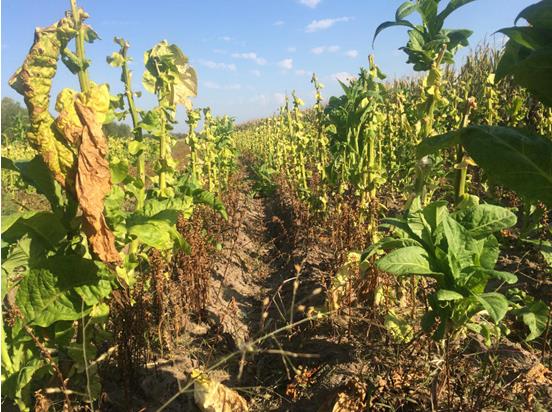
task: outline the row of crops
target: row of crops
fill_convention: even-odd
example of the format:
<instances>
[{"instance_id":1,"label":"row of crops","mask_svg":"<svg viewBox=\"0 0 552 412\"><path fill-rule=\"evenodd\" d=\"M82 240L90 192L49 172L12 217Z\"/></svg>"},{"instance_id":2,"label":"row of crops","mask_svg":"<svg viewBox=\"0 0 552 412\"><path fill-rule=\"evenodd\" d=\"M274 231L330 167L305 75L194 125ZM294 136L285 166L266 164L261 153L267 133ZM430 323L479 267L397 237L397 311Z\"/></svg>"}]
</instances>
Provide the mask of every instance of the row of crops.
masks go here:
<instances>
[{"instance_id":1,"label":"row of crops","mask_svg":"<svg viewBox=\"0 0 552 412\"><path fill-rule=\"evenodd\" d=\"M307 111L302 110L303 102L294 92L276 115L239 129L236 139L239 149L258 158L253 171L267 194L279 189L291 194L297 217L307 213L334 237L341 223L353 227L338 244L347 246L338 260L340 267L328 282L327 310L332 314L350 310L352 294L368 285L368 298L354 304L376 307L386 301L387 307L400 306L398 294L393 299L385 289L385 274L395 275L404 291L412 291L417 300L408 304L423 309L418 319L422 333L431 336L448 367L449 346L466 340L466 332L480 336L489 348L513 332L507 327L513 319L523 325L523 340L548 339L549 306L520 288L520 278L497 264L503 252L504 235L516 231L518 244L537 245L550 276L551 227L548 222L552 196L552 120L550 78L551 2L542 1L523 10L516 21L525 20L528 25L500 29L508 41L501 52L485 46L478 47L458 69L454 69L456 51L467 45L472 31L446 29L447 16L471 1L450 1L439 11L439 2L421 0L400 5L393 20L380 24L375 33L374 42L394 25L408 28L408 42L402 49L418 76L389 82L372 57L354 80L341 83L343 94L323 105L323 87L313 75L316 104ZM400 342L409 343L419 328L389 312L385 322L390 333Z\"/></svg>"},{"instance_id":2,"label":"row of crops","mask_svg":"<svg viewBox=\"0 0 552 412\"><path fill-rule=\"evenodd\" d=\"M170 347L181 311L205 309L211 260L197 251L220 249L220 238L202 223L224 226L233 205L224 204L241 160L248 168L256 194L268 198L284 194L293 213L334 236L335 266L328 274L326 306L312 311L313 318L338 316L354 304L370 307L393 304L382 279L396 275L401 287L413 291L411 305L424 309L418 319L422 333L434 339L438 354L448 363L449 346L471 334L479 335L489 347L512 333L508 325L519 323L523 341L546 346L549 326L549 303L521 285L517 275L497 265L505 236L515 232L518 244L534 246L549 268L552 263L549 219L552 205L552 100L551 77L552 2L544 0L523 10L518 17L529 24L499 30L509 39L501 52L484 46L477 48L457 70L454 66L457 50L467 46L471 31L446 29L448 15L474 0L407 0L396 12L395 19L378 26L373 41L394 26L407 27L409 40L403 49L418 76L389 82L373 56L353 81L341 83L343 95L324 100L324 86L312 75L316 103L309 110L294 92L275 116L235 128L233 118L193 108L191 98L197 95L197 74L180 48L163 40L144 53L143 88L157 97L157 106L142 110L130 67L132 51L128 41L115 37L115 50L106 61L121 74L122 93L112 96L109 85L90 78L86 47L100 38L86 22L89 15L72 0L70 11L56 23L36 30L34 42L20 69L11 77L10 84L24 99L31 122L24 141L3 146L3 191L41 196L45 204L2 216L2 397L26 412L45 399L55 399L66 409L95 408L102 392L99 366L115 352L119 368L130 368L145 360L136 348L155 341L161 351ZM187 113L185 161L180 164L173 157L176 110L182 105ZM81 90L63 89L56 98L52 114L51 89L61 62L78 80ZM415 328L394 315L385 317L385 325L396 342L412 342ZM101 126L123 120L132 124L132 139L108 139ZM351 302L351 291L363 284L365 298ZM158 305L149 319L140 310L146 304Z\"/></svg>"},{"instance_id":3,"label":"row of crops","mask_svg":"<svg viewBox=\"0 0 552 412\"><path fill-rule=\"evenodd\" d=\"M232 141L233 119L229 117L214 117L209 109L193 109L190 98L197 94L197 78L184 53L175 45L162 41L144 53L145 72L142 82L145 89L157 97L157 106L147 110L139 108L129 63L132 59L127 40L115 38L116 50L106 60L121 76L123 94L111 95L109 85L90 79L88 68L92 63L86 56L85 46L98 40L98 35L86 22L89 15L72 0L70 12L50 26L37 29L34 42L20 69L11 77L10 86L23 96L29 114L30 124L25 141L6 146L2 162L4 191L36 194L47 199L47 207L25 210L2 217L2 289L3 311L2 346L2 395L23 410L30 410L43 396L59 396L66 408L84 401L93 405L100 395L98 364L107 355L102 345L113 340L110 317L110 300L115 290L132 290L140 273L146 272L155 249L157 259L168 264L178 252L189 252L190 245L177 226L179 219L190 219L197 205L207 206L225 219L226 211L218 196L224 191L236 162L236 149ZM172 156L176 110L180 104L187 110L189 131L185 142L190 151L184 166L179 167ZM79 80L80 90L65 88L55 98L55 115L50 112L50 94L60 61ZM107 139L102 130L102 124L126 118L133 124L133 139ZM49 387L55 395L35 391ZM196 131L202 118L202 129Z\"/></svg>"}]
</instances>

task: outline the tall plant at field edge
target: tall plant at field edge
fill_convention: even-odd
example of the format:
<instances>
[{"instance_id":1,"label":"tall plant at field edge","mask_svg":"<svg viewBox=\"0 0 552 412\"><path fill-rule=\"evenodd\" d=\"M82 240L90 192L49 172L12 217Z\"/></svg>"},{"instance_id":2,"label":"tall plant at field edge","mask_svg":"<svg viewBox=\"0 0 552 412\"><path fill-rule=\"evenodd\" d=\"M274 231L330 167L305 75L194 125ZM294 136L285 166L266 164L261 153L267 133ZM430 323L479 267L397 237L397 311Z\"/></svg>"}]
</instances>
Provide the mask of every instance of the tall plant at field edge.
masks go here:
<instances>
[{"instance_id":1,"label":"tall plant at field edge","mask_svg":"<svg viewBox=\"0 0 552 412\"><path fill-rule=\"evenodd\" d=\"M464 29L452 30L443 28L446 19L456 10L475 0L450 0L444 8L439 12L439 6L442 0L418 0L404 2L397 10L395 14L395 20L382 23L376 30L374 37L374 41L383 30L396 26L403 26L409 28L408 32L409 40L406 46L401 48L408 56L408 63L413 64L414 71L429 72L424 80L424 101L419 108L419 117L421 124L418 135L420 140L429 139L434 133L435 112L438 105L442 103L442 65L454 63L454 56L459 49L468 45L468 39L473 32ZM425 184L431 165L431 159L424 157L418 161L416 168L416 174L413 193L410 197L409 205L416 195L424 197ZM421 19L421 24L415 24L405 18L417 12Z\"/></svg>"}]
</instances>

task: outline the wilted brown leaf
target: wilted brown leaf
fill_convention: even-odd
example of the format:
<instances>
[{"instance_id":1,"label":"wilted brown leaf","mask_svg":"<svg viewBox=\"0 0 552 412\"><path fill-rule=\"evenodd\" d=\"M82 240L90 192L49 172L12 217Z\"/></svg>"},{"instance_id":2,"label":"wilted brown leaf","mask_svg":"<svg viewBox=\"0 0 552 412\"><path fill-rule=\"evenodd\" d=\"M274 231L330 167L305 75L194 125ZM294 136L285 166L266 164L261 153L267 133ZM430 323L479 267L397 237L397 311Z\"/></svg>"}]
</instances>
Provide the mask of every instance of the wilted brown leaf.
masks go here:
<instances>
[{"instance_id":1,"label":"wilted brown leaf","mask_svg":"<svg viewBox=\"0 0 552 412\"><path fill-rule=\"evenodd\" d=\"M105 196L111 191L111 177L109 164L106 158L108 150L107 142L100 123L96 121L96 116L93 110L76 99L75 106L83 127L81 140L78 150L78 166L76 180L76 195L84 216L84 229L92 249L103 262L120 263L120 257L116 249L114 236L108 227L103 214Z\"/></svg>"},{"instance_id":2,"label":"wilted brown leaf","mask_svg":"<svg viewBox=\"0 0 552 412\"><path fill-rule=\"evenodd\" d=\"M193 369L191 375L194 380L194 399L197 406L203 412L247 412L249 409L246 400L235 391L218 382L211 379L205 374L198 370Z\"/></svg>"}]
</instances>

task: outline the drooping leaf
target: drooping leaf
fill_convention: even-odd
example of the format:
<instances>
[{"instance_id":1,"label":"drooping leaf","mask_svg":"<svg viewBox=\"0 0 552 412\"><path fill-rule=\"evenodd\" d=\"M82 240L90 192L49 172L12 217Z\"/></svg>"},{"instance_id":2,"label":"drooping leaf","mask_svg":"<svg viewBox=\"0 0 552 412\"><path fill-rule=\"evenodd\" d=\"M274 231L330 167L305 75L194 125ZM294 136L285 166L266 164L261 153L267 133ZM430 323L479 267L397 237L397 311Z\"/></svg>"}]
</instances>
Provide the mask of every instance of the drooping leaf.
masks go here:
<instances>
[{"instance_id":1,"label":"drooping leaf","mask_svg":"<svg viewBox=\"0 0 552 412\"><path fill-rule=\"evenodd\" d=\"M38 239L45 245L52 250L56 248L61 241L67 234L67 230L57 216L50 212L31 212L29 213L19 213L6 217L2 217L2 239L7 242L12 243L17 241L27 234L32 238Z\"/></svg>"},{"instance_id":2,"label":"drooping leaf","mask_svg":"<svg viewBox=\"0 0 552 412\"><path fill-rule=\"evenodd\" d=\"M439 22L440 25L442 26L444 22L448 16L459 8L476 0L450 0L446 7L439 13L437 18Z\"/></svg>"},{"instance_id":3,"label":"drooping leaf","mask_svg":"<svg viewBox=\"0 0 552 412\"><path fill-rule=\"evenodd\" d=\"M397 275L410 275L414 274L427 275L436 275L437 273L432 270L429 257L425 249L418 246L410 246L394 250L382 258L377 261L376 265L380 270Z\"/></svg>"},{"instance_id":4,"label":"drooping leaf","mask_svg":"<svg viewBox=\"0 0 552 412\"><path fill-rule=\"evenodd\" d=\"M416 149L416 156L420 159L427 155L436 153L441 150L457 145L460 141L460 133L457 131L453 131L441 135L433 136L423 140L421 143L419 143Z\"/></svg>"},{"instance_id":5,"label":"drooping leaf","mask_svg":"<svg viewBox=\"0 0 552 412\"><path fill-rule=\"evenodd\" d=\"M194 203L199 204L203 204L209 206L214 210L220 214L226 220L228 217L225 207L223 203L215 194L200 188L193 190L193 195Z\"/></svg>"},{"instance_id":6,"label":"drooping leaf","mask_svg":"<svg viewBox=\"0 0 552 412\"><path fill-rule=\"evenodd\" d=\"M515 23L517 24L518 20L522 18L526 20L531 26L538 28L552 28L552 2L549 0L543 0L529 6L520 12L516 19Z\"/></svg>"},{"instance_id":7,"label":"drooping leaf","mask_svg":"<svg viewBox=\"0 0 552 412\"><path fill-rule=\"evenodd\" d=\"M548 323L549 313L549 309L547 305L541 301L535 301L517 311L517 314L521 316L524 323L529 329L530 333L526 338L527 341L533 340L540 336L546 329Z\"/></svg>"},{"instance_id":8,"label":"drooping leaf","mask_svg":"<svg viewBox=\"0 0 552 412\"><path fill-rule=\"evenodd\" d=\"M503 319L508 310L509 303L505 296L499 293L493 292L489 292L491 293L475 294L474 296L481 305L487 312L494 322L497 323Z\"/></svg>"},{"instance_id":9,"label":"drooping leaf","mask_svg":"<svg viewBox=\"0 0 552 412\"><path fill-rule=\"evenodd\" d=\"M443 289L439 289L436 293L437 300L440 301L452 301L464 299L464 296L456 291Z\"/></svg>"},{"instance_id":10,"label":"drooping leaf","mask_svg":"<svg viewBox=\"0 0 552 412\"><path fill-rule=\"evenodd\" d=\"M60 195L56 189L55 182L49 170L40 156L35 156L31 161L15 161L2 157L2 168L18 172L23 181L32 186L41 194L47 198L54 210L61 205Z\"/></svg>"},{"instance_id":11,"label":"drooping leaf","mask_svg":"<svg viewBox=\"0 0 552 412\"><path fill-rule=\"evenodd\" d=\"M23 64L9 80L10 86L25 97L25 101L30 117L31 128L27 134L27 138L33 146L39 152L48 168L59 183L65 188L67 178L71 179L70 173L74 165L75 159L73 152L64 144L61 136L57 136L53 126L54 120L52 115L48 113L52 80L57 70L57 62L63 49L65 49L69 41L75 36L74 23L72 18L66 17L48 27L36 29L34 43Z\"/></svg>"},{"instance_id":12,"label":"drooping leaf","mask_svg":"<svg viewBox=\"0 0 552 412\"><path fill-rule=\"evenodd\" d=\"M115 237L107 225L103 214L105 197L109 194L111 187L111 174L107 157L108 148L106 139L101 126L109 107L109 91L105 85L99 86L94 86L86 93L74 102L83 128L81 140L78 150L78 167L76 179L76 195L84 217L84 230L87 235L91 248L103 262L119 263L121 259L115 246Z\"/></svg>"},{"instance_id":13,"label":"drooping leaf","mask_svg":"<svg viewBox=\"0 0 552 412\"><path fill-rule=\"evenodd\" d=\"M413 24L406 20L401 20L397 21L388 21L383 23L378 26L375 32L373 39L372 45L374 45L376 39L379 34L384 30L391 27L399 26L403 26L415 29L415 27Z\"/></svg>"},{"instance_id":14,"label":"drooping leaf","mask_svg":"<svg viewBox=\"0 0 552 412\"><path fill-rule=\"evenodd\" d=\"M471 126L461 131L462 143L466 150L479 166L483 168L494 181L515 191L522 196L531 199L540 200L552 206L552 140L540 136L525 134L517 130L503 127L481 126Z\"/></svg>"}]
</instances>

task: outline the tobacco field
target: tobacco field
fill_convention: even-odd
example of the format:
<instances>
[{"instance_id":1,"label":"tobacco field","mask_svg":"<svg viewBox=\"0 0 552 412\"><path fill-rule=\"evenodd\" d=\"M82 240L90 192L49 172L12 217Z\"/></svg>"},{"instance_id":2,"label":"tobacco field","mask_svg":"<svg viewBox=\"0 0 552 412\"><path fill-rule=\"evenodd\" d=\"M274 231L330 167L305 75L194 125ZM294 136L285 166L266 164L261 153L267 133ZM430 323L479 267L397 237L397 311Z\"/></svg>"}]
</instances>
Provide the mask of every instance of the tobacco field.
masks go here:
<instances>
[{"instance_id":1,"label":"tobacco field","mask_svg":"<svg viewBox=\"0 0 552 412\"><path fill-rule=\"evenodd\" d=\"M214 116L210 108L195 107L199 79L184 50L165 39L145 51L131 48L132 40L117 36L107 61L90 61L86 52L103 38L87 23L88 13L71 0L57 22L47 21L36 32L28 54L7 84L23 98L25 107L9 129L2 128L2 272L1 397L5 411L331 411L552 411L551 303L552 299L552 0L542 0L522 10L510 27L495 29L506 37L504 47L470 44L471 28L449 29L448 17L474 0L407 0L364 41L376 43L391 30L407 31L408 41L401 49L416 76L390 80L371 55L354 79L341 82L342 95L328 96L316 73L310 81L317 100L309 108L294 91L274 116L239 124L230 116ZM109 64L120 77L123 93L88 72L90 65ZM51 86L62 69L78 78L79 90L64 88L54 97ZM106 126L115 122L127 123L131 136L115 137ZM139 83L156 98L156 105L145 108L136 89ZM175 135L177 109L187 113L184 135ZM144 77L132 76L131 67L145 66ZM456 58L458 50L472 46L467 59Z\"/></svg>"}]
</instances>

